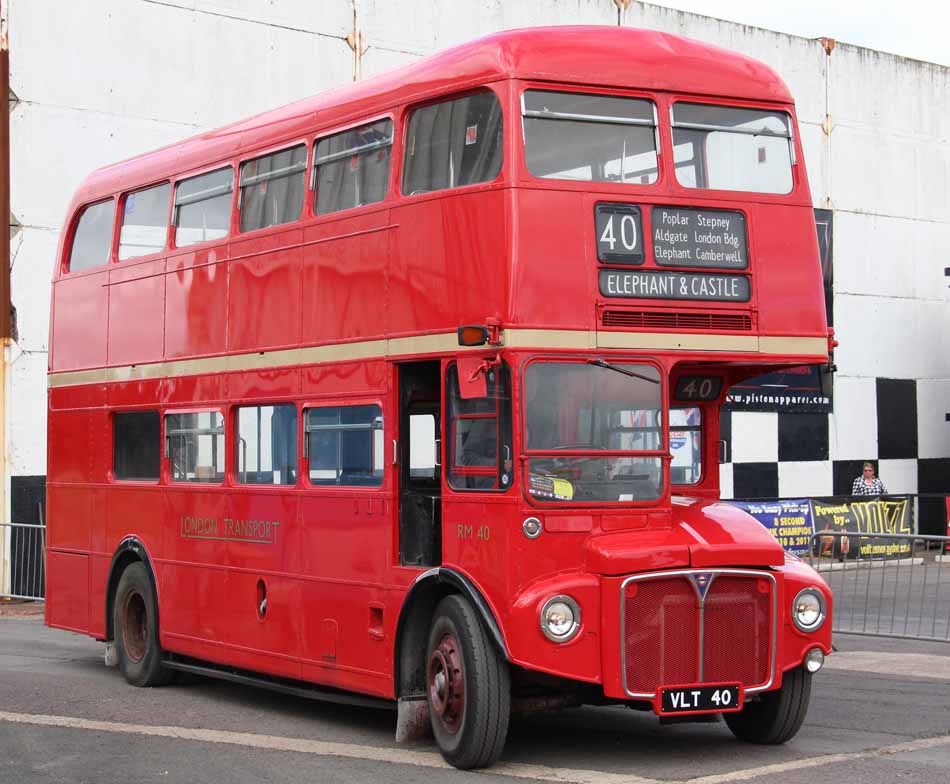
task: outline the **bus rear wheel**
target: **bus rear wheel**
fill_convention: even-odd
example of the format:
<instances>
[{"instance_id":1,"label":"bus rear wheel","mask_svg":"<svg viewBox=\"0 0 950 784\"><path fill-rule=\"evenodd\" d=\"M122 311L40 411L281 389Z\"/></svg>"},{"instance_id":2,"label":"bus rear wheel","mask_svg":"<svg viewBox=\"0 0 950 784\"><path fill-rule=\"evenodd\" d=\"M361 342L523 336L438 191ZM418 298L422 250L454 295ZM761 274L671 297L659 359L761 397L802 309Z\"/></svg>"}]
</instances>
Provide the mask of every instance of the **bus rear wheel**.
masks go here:
<instances>
[{"instance_id":1,"label":"bus rear wheel","mask_svg":"<svg viewBox=\"0 0 950 784\"><path fill-rule=\"evenodd\" d=\"M510 676L507 664L500 656L471 605L458 595L445 597L436 607L428 641L426 673L428 706L433 733L444 759L456 768L469 769L484 767L493 764L502 752L507 734L510 712Z\"/></svg>"},{"instance_id":2,"label":"bus rear wheel","mask_svg":"<svg viewBox=\"0 0 950 784\"><path fill-rule=\"evenodd\" d=\"M174 673L163 665L158 635L158 610L156 598L146 567L139 561L128 566L123 572L117 588L113 609L113 621L114 639L119 669L130 684L142 687L165 685L172 680Z\"/></svg>"},{"instance_id":3,"label":"bus rear wheel","mask_svg":"<svg viewBox=\"0 0 950 784\"><path fill-rule=\"evenodd\" d=\"M782 688L763 694L759 701L747 704L740 712L723 714L724 721L738 739L755 744L782 744L794 737L802 725L809 705L812 674L800 667L784 673Z\"/></svg>"}]
</instances>

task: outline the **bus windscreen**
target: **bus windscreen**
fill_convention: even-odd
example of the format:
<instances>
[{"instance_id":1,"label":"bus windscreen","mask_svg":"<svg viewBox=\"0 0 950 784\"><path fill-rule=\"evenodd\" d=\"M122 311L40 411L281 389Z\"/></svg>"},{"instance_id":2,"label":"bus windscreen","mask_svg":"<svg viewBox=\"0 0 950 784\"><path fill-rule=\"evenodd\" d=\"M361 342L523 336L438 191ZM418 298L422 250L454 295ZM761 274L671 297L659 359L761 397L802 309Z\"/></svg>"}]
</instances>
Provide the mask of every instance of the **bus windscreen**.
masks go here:
<instances>
[{"instance_id":1,"label":"bus windscreen","mask_svg":"<svg viewBox=\"0 0 950 784\"><path fill-rule=\"evenodd\" d=\"M655 105L649 100L594 94L530 90L523 95L523 117L526 161L529 171L537 177L564 180L652 184L658 179Z\"/></svg>"}]
</instances>

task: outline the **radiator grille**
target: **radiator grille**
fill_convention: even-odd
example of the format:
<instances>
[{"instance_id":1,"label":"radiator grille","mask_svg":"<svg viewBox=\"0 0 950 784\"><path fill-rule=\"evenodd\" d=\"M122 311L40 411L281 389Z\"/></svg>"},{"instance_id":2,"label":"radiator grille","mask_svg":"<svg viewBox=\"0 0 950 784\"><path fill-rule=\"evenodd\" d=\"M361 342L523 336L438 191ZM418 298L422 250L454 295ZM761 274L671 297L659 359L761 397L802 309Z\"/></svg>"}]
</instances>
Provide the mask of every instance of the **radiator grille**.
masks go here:
<instances>
[{"instance_id":1,"label":"radiator grille","mask_svg":"<svg viewBox=\"0 0 950 784\"><path fill-rule=\"evenodd\" d=\"M772 604L774 585L771 579L753 574L709 573L715 575L702 602L688 572L627 582L623 594L624 622L623 634L624 674L627 691L638 696L654 695L659 687L694 683L739 682L747 689L765 685L770 680L772 649Z\"/></svg>"},{"instance_id":2,"label":"radiator grille","mask_svg":"<svg viewBox=\"0 0 950 784\"><path fill-rule=\"evenodd\" d=\"M711 682L738 681L747 685L764 683L768 678L770 647L770 624L769 620L770 600L769 583L766 579L723 575L715 580L706 598L703 645L703 668L704 680Z\"/></svg>"},{"instance_id":3,"label":"radiator grille","mask_svg":"<svg viewBox=\"0 0 950 784\"><path fill-rule=\"evenodd\" d=\"M625 637L626 654L625 672L628 689L635 692L652 692L657 684L682 684L695 683L698 678L698 600L695 592L685 579L672 580L653 580L630 584L626 590L625 607L626 632ZM664 641L659 647L656 641Z\"/></svg>"},{"instance_id":4,"label":"radiator grille","mask_svg":"<svg viewBox=\"0 0 950 784\"><path fill-rule=\"evenodd\" d=\"M601 326L610 327L643 328L668 330L685 329L728 331L752 331L751 317L747 314L741 313L677 312L662 312L615 310L605 310L602 315Z\"/></svg>"}]
</instances>

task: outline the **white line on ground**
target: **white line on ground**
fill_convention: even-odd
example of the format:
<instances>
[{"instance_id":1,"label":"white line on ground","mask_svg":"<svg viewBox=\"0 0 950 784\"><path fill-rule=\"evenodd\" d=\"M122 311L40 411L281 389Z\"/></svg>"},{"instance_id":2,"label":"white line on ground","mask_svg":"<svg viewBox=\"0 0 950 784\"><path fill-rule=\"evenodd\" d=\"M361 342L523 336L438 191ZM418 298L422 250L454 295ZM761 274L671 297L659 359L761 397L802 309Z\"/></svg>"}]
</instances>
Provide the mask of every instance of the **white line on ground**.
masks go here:
<instances>
[{"instance_id":1,"label":"white line on ground","mask_svg":"<svg viewBox=\"0 0 950 784\"><path fill-rule=\"evenodd\" d=\"M909 653L858 651L837 652L827 658L824 665L826 669L869 672L904 677L918 677L932 679L950 680L950 656Z\"/></svg>"},{"instance_id":2,"label":"white line on ground","mask_svg":"<svg viewBox=\"0 0 950 784\"><path fill-rule=\"evenodd\" d=\"M23 724L171 738L198 742L228 744L263 749L348 758L443 769L450 768L437 753L378 747L217 730L180 727L125 724L63 716L26 714L0 711L0 721ZM898 754L950 744L950 735L916 740L859 752L828 755L694 778L678 782L605 772L551 767L520 763L499 763L490 769L491 774L563 784L722 784L753 779L779 773L865 758Z\"/></svg>"}]
</instances>

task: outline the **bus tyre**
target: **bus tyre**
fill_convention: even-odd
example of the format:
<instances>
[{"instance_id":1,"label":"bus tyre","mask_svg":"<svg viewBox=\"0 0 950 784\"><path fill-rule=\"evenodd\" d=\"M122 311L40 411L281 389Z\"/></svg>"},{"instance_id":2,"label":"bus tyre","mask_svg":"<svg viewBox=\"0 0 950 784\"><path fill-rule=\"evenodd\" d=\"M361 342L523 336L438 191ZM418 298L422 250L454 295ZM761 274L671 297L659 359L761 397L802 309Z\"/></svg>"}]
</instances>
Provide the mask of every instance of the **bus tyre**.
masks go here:
<instances>
[{"instance_id":1,"label":"bus tyre","mask_svg":"<svg viewBox=\"0 0 950 784\"><path fill-rule=\"evenodd\" d=\"M793 738L803 723L809 704L812 674L799 667L784 673L782 687L778 690L763 694L758 702L748 703L739 713L723 713L724 721L738 739L755 744L781 744Z\"/></svg>"},{"instance_id":2,"label":"bus tyre","mask_svg":"<svg viewBox=\"0 0 950 784\"><path fill-rule=\"evenodd\" d=\"M510 676L507 663L502 659L470 604L456 594L443 599L435 609L427 647L427 697L433 734L444 758L456 768L469 769L484 767L495 762L501 754L506 738L510 712Z\"/></svg>"},{"instance_id":3,"label":"bus tyre","mask_svg":"<svg viewBox=\"0 0 950 784\"><path fill-rule=\"evenodd\" d=\"M174 673L162 665L158 633L158 611L156 598L146 567L140 561L129 565L122 573L116 593L113 610L113 626L118 667L127 681L133 685L143 687L165 685L171 681Z\"/></svg>"}]
</instances>

